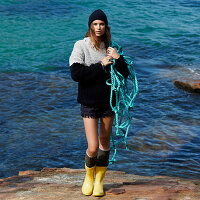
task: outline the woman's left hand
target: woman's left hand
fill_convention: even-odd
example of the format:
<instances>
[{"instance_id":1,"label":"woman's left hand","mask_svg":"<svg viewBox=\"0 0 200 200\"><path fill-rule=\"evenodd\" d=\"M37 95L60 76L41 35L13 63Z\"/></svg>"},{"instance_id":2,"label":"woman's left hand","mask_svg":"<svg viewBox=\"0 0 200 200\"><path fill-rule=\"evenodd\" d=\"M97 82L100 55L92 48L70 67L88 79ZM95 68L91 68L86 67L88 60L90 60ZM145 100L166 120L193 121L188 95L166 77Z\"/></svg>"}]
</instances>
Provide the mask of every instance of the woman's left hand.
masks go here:
<instances>
[{"instance_id":1,"label":"woman's left hand","mask_svg":"<svg viewBox=\"0 0 200 200\"><path fill-rule=\"evenodd\" d=\"M112 48L113 47L108 47L107 50L107 55L112 57L113 59L117 59L121 56L117 53L116 49Z\"/></svg>"}]
</instances>

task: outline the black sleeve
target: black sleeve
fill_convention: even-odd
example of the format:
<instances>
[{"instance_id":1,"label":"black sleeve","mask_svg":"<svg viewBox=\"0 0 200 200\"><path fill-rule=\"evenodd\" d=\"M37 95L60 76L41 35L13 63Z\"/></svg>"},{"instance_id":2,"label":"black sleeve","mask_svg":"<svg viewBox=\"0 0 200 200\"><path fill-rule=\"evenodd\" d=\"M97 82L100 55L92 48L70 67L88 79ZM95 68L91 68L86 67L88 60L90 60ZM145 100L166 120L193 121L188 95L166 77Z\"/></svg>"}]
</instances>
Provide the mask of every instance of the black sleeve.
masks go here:
<instances>
[{"instance_id":1,"label":"black sleeve","mask_svg":"<svg viewBox=\"0 0 200 200\"><path fill-rule=\"evenodd\" d=\"M128 66L127 68L127 63L126 63L124 58L121 54L119 58L115 60L115 67L119 73L123 75L125 79L128 77L129 73Z\"/></svg>"},{"instance_id":2,"label":"black sleeve","mask_svg":"<svg viewBox=\"0 0 200 200\"><path fill-rule=\"evenodd\" d=\"M105 72L103 68L102 67L101 63L96 63L89 66L86 66L82 64L78 63L73 63L70 67L71 76L74 81L79 82L83 82L94 81L94 82L98 80L103 76Z\"/></svg>"}]
</instances>

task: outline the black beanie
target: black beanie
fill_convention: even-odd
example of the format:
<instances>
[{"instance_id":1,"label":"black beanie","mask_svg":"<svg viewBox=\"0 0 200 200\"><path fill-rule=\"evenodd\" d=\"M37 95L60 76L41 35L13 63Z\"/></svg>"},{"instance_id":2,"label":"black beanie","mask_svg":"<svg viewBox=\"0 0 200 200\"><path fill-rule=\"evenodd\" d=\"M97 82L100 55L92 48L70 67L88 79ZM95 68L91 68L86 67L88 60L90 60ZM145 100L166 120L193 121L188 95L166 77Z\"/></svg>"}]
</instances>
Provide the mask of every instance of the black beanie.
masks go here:
<instances>
[{"instance_id":1,"label":"black beanie","mask_svg":"<svg viewBox=\"0 0 200 200\"><path fill-rule=\"evenodd\" d=\"M96 10L89 16L88 26L90 26L91 23L96 20L100 20L104 21L107 26L108 24L108 22L106 14L100 9Z\"/></svg>"}]
</instances>

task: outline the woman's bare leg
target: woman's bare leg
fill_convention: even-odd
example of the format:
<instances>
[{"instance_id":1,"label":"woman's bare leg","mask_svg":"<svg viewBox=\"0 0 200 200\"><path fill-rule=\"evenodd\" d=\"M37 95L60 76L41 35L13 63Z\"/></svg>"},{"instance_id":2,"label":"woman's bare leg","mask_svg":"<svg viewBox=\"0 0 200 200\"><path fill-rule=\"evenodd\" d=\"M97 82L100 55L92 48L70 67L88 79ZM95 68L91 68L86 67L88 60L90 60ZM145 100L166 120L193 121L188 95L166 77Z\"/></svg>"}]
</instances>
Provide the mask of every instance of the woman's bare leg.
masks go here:
<instances>
[{"instance_id":1,"label":"woman's bare leg","mask_svg":"<svg viewBox=\"0 0 200 200\"><path fill-rule=\"evenodd\" d=\"M114 121L114 116L111 116L102 118L101 119L100 131L99 138L99 148L103 150L109 150L110 146L110 137L112 129L113 119Z\"/></svg>"},{"instance_id":2,"label":"woman's bare leg","mask_svg":"<svg viewBox=\"0 0 200 200\"><path fill-rule=\"evenodd\" d=\"M83 118L83 122L84 122L86 136L88 144L88 148L85 157L85 165L86 173L83 185L82 186L82 193L86 195L91 195L93 192L93 186L94 174L96 167L97 158L98 140L98 119L88 118Z\"/></svg>"},{"instance_id":3,"label":"woman's bare leg","mask_svg":"<svg viewBox=\"0 0 200 200\"><path fill-rule=\"evenodd\" d=\"M95 157L96 156L99 145L98 144L98 119L94 118L83 118L84 125L85 129L86 136L88 144L87 155L91 157Z\"/></svg>"},{"instance_id":4,"label":"woman's bare leg","mask_svg":"<svg viewBox=\"0 0 200 200\"><path fill-rule=\"evenodd\" d=\"M107 117L101 118L100 132L99 137L99 147L97 156L97 160L95 172L95 182L93 192L93 196L103 196L104 194L103 183L103 179L105 175L109 162L110 144L110 138L114 116L110 117Z\"/></svg>"}]
</instances>

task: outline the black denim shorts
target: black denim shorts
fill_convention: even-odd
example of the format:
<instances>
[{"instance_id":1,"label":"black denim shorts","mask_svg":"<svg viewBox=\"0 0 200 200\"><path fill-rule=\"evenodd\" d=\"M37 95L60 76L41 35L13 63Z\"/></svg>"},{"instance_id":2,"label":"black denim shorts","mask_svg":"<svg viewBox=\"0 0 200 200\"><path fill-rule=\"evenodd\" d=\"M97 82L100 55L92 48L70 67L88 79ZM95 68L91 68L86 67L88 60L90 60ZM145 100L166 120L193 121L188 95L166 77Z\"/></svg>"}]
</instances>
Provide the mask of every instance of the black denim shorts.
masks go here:
<instances>
[{"instance_id":1,"label":"black denim shorts","mask_svg":"<svg viewBox=\"0 0 200 200\"><path fill-rule=\"evenodd\" d=\"M108 107L93 107L82 105L81 106L81 116L85 118L98 118L107 117L114 116L115 113L112 110L110 106Z\"/></svg>"}]
</instances>

